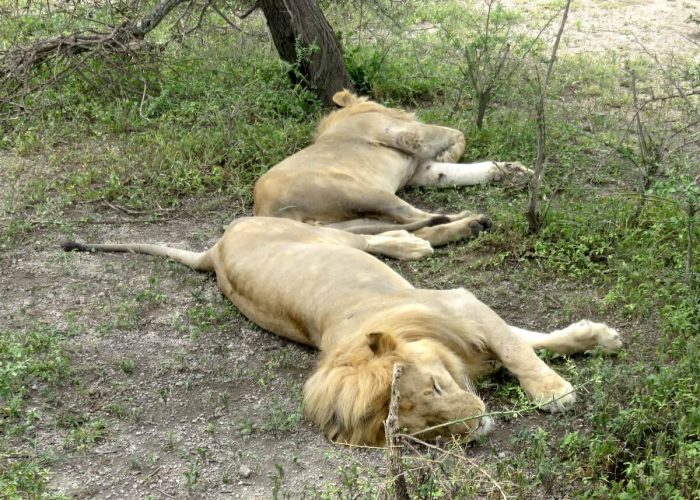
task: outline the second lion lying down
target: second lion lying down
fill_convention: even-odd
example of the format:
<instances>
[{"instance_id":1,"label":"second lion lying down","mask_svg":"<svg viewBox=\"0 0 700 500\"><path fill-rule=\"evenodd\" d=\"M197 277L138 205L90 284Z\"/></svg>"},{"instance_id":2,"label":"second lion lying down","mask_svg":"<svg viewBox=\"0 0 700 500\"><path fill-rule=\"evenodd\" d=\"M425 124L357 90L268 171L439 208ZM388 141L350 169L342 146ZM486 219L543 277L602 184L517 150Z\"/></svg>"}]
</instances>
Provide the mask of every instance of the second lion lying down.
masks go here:
<instances>
[{"instance_id":1,"label":"second lion lying down","mask_svg":"<svg viewBox=\"0 0 700 500\"><path fill-rule=\"evenodd\" d=\"M339 228L356 233L375 234L394 229L405 229L430 242L434 247L474 236L492 224L485 216L467 212L439 216L414 207L396 195L397 190L407 186L463 186L495 182L522 184L532 172L519 163L486 161L469 164L456 163L465 151L465 138L462 132L446 127L422 123L411 113L385 106L344 90L335 94L333 99L340 109L326 116L318 126L313 143L280 162L259 178L254 188L254 214L260 216L281 217L313 224Z\"/></svg>"},{"instance_id":2,"label":"second lion lying down","mask_svg":"<svg viewBox=\"0 0 700 500\"><path fill-rule=\"evenodd\" d=\"M253 322L288 339L317 347L322 353L318 366L304 388L304 412L332 441L355 444L376 445L384 442L384 422L388 412L393 366L397 363L404 365L400 385L399 426L428 440L438 435L465 435L472 438L488 431L492 421L484 415L486 406L473 390L471 380L487 375L500 364L516 376L528 397L551 411L561 411L575 402L572 386L538 358L533 349L545 348L564 355L600 347L611 353L622 346L616 330L585 320L546 335L509 326L498 315L465 289L443 290L416 289L393 270L364 251L417 259L431 250L427 243L401 230L377 236L358 235L284 219L257 217L234 220L212 249L199 253L148 244L64 244L64 250L133 252L167 256L196 270L215 272L220 290Z\"/></svg>"}]
</instances>

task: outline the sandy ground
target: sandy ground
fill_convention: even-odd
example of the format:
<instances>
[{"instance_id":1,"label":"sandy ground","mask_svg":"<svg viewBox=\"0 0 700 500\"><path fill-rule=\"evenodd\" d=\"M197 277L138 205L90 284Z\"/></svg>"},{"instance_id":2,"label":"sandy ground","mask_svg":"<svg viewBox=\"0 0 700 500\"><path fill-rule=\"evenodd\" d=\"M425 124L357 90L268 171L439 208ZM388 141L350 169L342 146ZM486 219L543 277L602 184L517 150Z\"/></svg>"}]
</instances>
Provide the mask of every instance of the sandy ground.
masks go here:
<instances>
[{"instance_id":1,"label":"sandy ground","mask_svg":"<svg viewBox=\"0 0 700 500\"><path fill-rule=\"evenodd\" d=\"M697 51L700 40L700 3L688 0L573 0L570 12L560 48L561 53L582 52L596 54L608 51L621 55L649 53L662 55L672 53L686 53L693 48ZM551 3L544 0L531 0L524 2L517 0L505 0L502 4L531 14L529 25L533 30L543 26L541 13L546 5ZM556 19L550 31L554 33L558 29L559 19Z\"/></svg>"}]
</instances>

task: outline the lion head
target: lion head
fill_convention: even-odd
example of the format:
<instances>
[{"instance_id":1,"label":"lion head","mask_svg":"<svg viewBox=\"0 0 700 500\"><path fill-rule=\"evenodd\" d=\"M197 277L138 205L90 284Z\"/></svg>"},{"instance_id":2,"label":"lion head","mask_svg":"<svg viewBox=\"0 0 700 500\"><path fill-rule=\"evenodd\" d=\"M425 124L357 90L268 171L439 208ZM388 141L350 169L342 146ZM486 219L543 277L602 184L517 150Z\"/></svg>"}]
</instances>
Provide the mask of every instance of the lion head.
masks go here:
<instances>
[{"instance_id":1,"label":"lion head","mask_svg":"<svg viewBox=\"0 0 700 500\"><path fill-rule=\"evenodd\" d=\"M347 90L343 90L338 92L333 96L333 100L339 108L322 119L317 128L314 138L315 141L319 140L322 136L332 130L340 123L347 119L356 115L368 113L381 113L394 119L410 122L415 120L415 114L393 108L388 108L376 102L370 100L366 97L360 97Z\"/></svg>"},{"instance_id":2,"label":"lion head","mask_svg":"<svg viewBox=\"0 0 700 500\"><path fill-rule=\"evenodd\" d=\"M380 445L384 443L384 422L388 415L393 369L396 363L403 365L403 373L399 381L400 404L398 418L401 429L422 439L431 439L441 435L465 436L471 439L488 431L493 420L483 416L486 407L474 390L462 360L442 342L436 339L435 331L419 334L425 326L422 321L405 321L401 326L382 331L372 331L338 344L322 356L317 370L306 383L304 401L305 413L332 441L351 444Z\"/></svg>"}]
</instances>

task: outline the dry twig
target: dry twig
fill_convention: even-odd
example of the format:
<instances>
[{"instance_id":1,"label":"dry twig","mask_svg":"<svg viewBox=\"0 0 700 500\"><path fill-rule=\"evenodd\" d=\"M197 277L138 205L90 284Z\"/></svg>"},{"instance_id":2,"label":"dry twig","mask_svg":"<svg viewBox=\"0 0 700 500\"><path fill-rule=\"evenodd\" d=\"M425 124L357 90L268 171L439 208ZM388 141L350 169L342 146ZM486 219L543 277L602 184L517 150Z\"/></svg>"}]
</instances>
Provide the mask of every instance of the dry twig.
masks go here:
<instances>
[{"instance_id":1,"label":"dry twig","mask_svg":"<svg viewBox=\"0 0 700 500\"><path fill-rule=\"evenodd\" d=\"M436 450L443 454L448 455L456 459L467 463L480 472L495 486L504 500L508 498L499 483L484 469L474 461L462 455L458 455L451 451L444 449L421 440L412 435L405 435L405 434L400 437L404 437L422 445L428 448Z\"/></svg>"},{"instance_id":2,"label":"dry twig","mask_svg":"<svg viewBox=\"0 0 700 500\"><path fill-rule=\"evenodd\" d=\"M408 493L405 474L403 470L401 451L401 438L399 434L398 419L398 414L400 395L398 382L402 373L402 367L399 363L394 366L391 389L391 396L388 416L385 425L385 433L387 449L388 468L390 480L393 484L394 496L395 500L410 500Z\"/></svg>"}]
</instances>

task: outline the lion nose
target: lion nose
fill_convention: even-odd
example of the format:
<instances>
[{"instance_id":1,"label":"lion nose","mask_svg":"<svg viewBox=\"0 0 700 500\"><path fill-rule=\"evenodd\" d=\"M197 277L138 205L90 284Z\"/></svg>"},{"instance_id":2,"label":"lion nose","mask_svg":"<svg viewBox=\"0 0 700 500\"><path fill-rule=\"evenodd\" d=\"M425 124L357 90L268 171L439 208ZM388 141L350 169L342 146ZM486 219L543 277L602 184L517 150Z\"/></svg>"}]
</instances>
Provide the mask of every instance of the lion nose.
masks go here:
<instances>
[{"instance_id":1,"label":"lion nose","mask_svg":"<svg viewBox=\"0 0 700 500\"><path fill-rule=\"evenodd\" d=\"M489 416L484 416L479 420L479 424L475 432L475 437L486 435L490 433L495 426L495 422L493 418Z\"/></svg>"}]
</instances>

